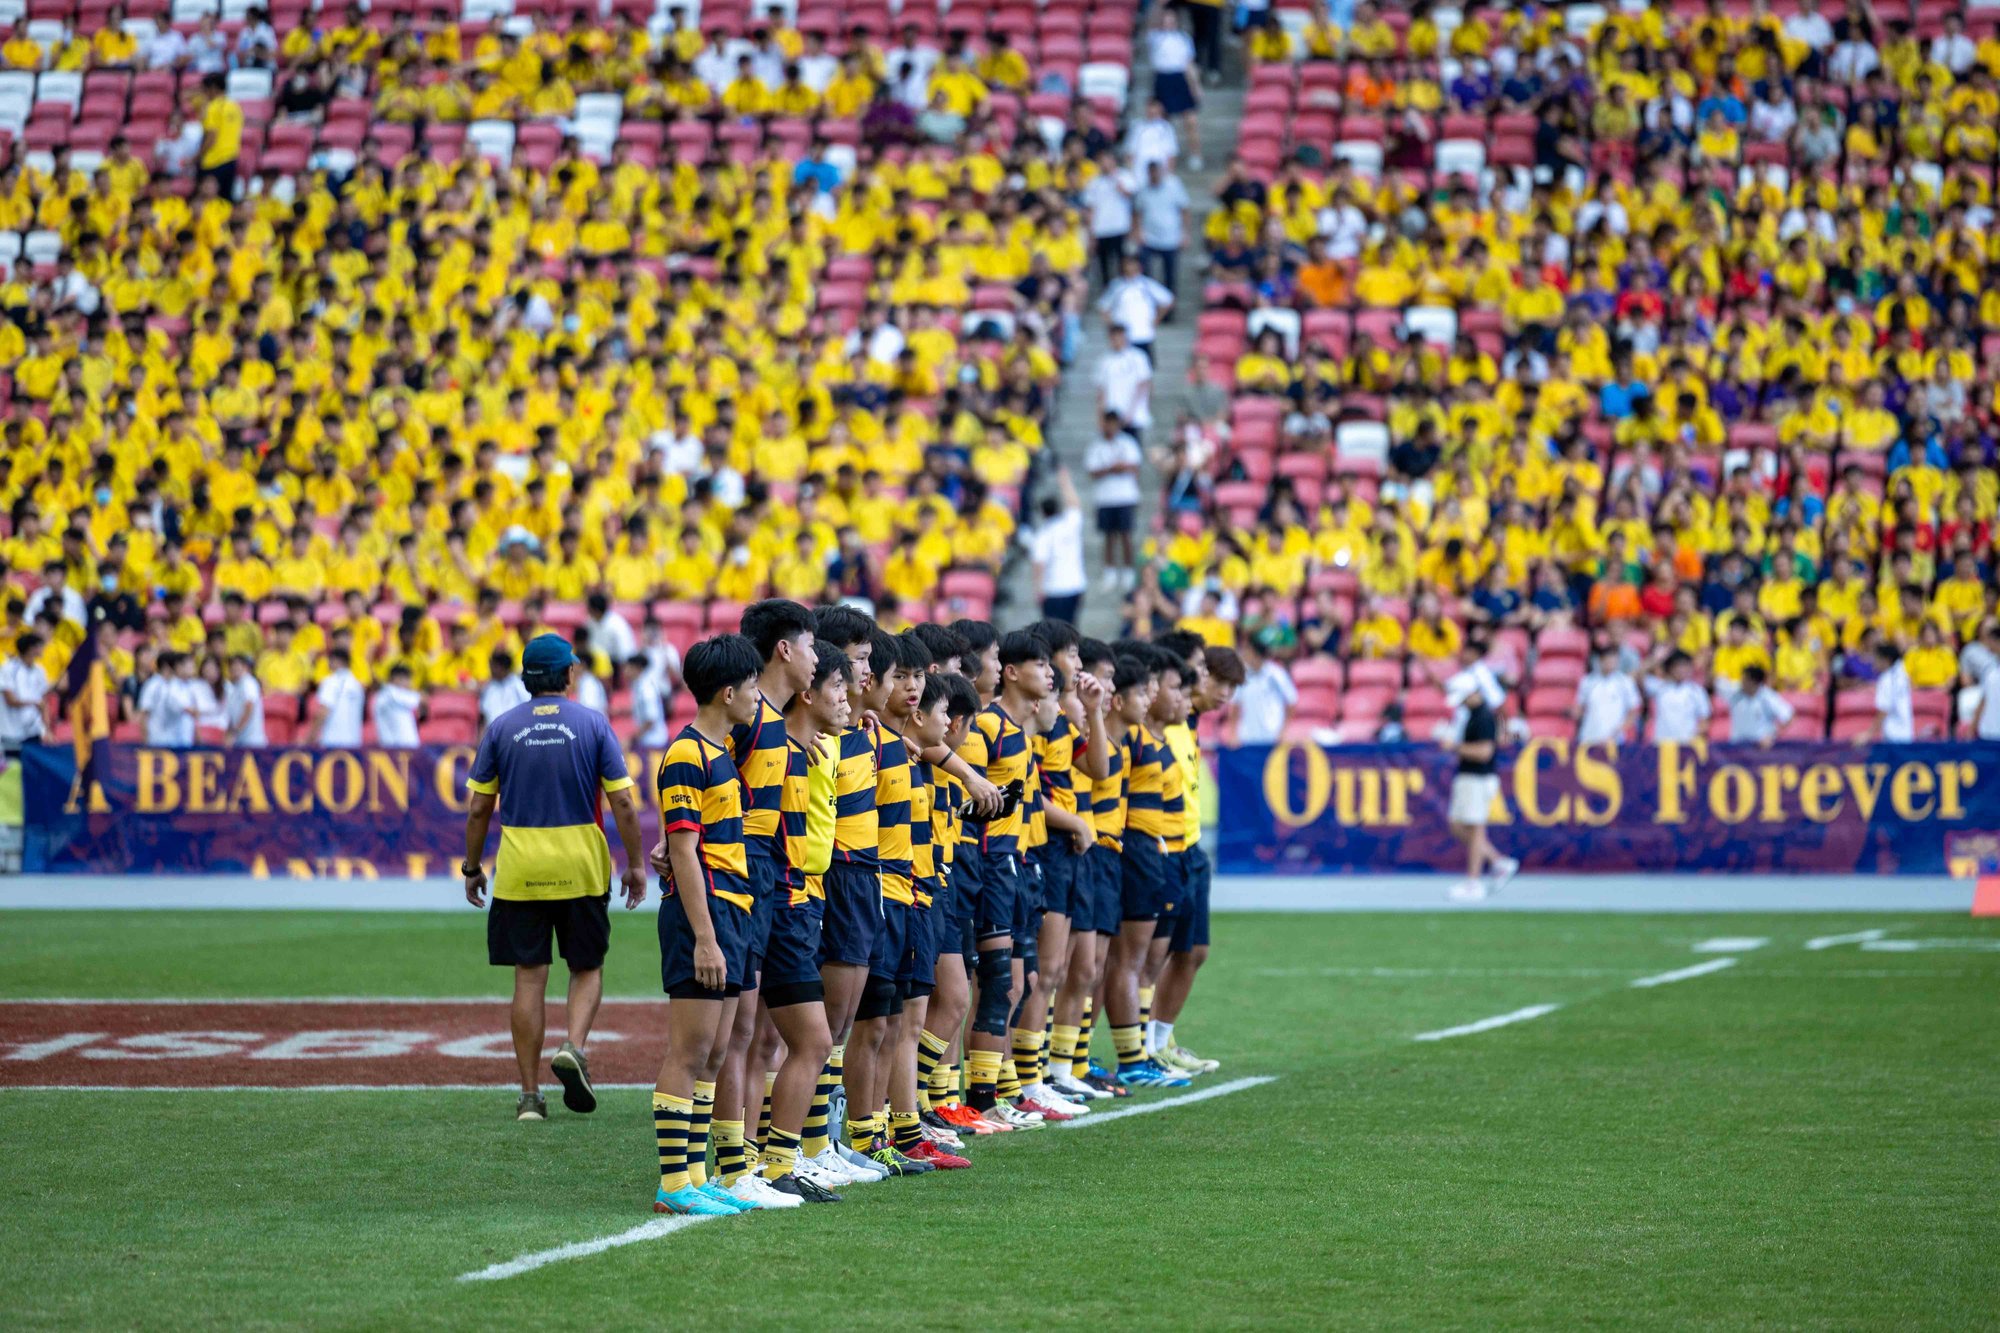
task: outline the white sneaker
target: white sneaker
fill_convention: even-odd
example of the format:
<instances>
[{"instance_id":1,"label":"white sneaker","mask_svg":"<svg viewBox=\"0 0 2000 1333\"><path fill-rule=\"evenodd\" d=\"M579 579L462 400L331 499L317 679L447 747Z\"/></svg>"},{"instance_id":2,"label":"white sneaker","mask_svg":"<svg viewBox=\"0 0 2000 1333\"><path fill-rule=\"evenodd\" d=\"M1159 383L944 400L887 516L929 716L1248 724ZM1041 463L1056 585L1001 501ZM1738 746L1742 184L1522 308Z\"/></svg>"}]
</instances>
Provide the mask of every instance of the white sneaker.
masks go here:
<instances>
[{"instance_id":1,"label":"white sneaker","mask_svg":"<svg viewBox=\"0 0 2000 1333\"><path fill-rule=\"evenodd\" d=\"M802 1180L827 1190L836 1191L843 1186L857 1182L843 1170L838 1173L821 1165L817 1159L806 1159L802 1157L794 1166L794 1174Z\"/></svg>"},{"instance_id":2,"label":"white sneaker","mask_svg":"<svg viewBox=\"0 0 2000 1333\"><path fill-rule=\"evenodd\" d=\"M1066 1101L1077 1103L1091 1102L1112 1095L1094 1089L1067 1073L1057 1073L1050 1079L1049 1086Z\"/></svg>"},{"instance_id":3,"label":"white sneaker","mask_svg":"<svg viewBox=\"0 0 2000 1333\"><path fill-rule=\"evenodd\" d=\"M825 1176L836 1180L843 1185L867 1183L879 1178L875 1174L862 1175L843 1158L839 1155L836 1149L830 1146L821 1153L811 1158L802 1158L802 1164L809 1166Z\"/></svg>"},{"instance_id":4,"label":"white sneaker","mask_svg":"<svg viewBox=\"0 0 2000 1333\"><path fill-rule=\"evenodd\" d=\"M1119 591L1122 580L1119 570L1115 567L1105 569L1101 582L1102 591L1115 592Z\"/></svg>"},{"instance_id":5,"label":"white sneaker","mask_svg":"<svg viewBox=\"0 0 2000 1333\"><path fill-rule=\"evenodd\" d=\"M1050 1084L1043 1082L1029 1086L1025 1091L1027 1099L1062 1114L1074 1117L1086 1114L1092 1109L1080 1101L1073 1101L1063 1096Z\"/></svg>"},{"instance_id":6,"label":"white sneaker","mask_svg":"<svg viewBox=\"0 0 2000 1333\"><path fill-rule=\"evenodd\" d=\"M1485 900L1489 892L1485 884L1474 880L1463 880L1453 886L1448 893L1450 900L1460 902L1475 902Z\"/></svg>"},{"instance_id":7,"label":"white sneaker","mask_svg":"<svg viewBox=\"0 0 2000 1333\"><path fill-rule=\"evenodd\" d=\"M777 1209L802 1206L802 1198L772 1188L761 1175L753 1171L747 1173L727 1191L731 1196L762 1208Z\"/></svg>"},{"instance_id":8,"label":"white sneaker","mask_svg":"<svg viewBox=\"0 0 2000 1333\"><path fill-rule=\"evenodd\" d=\"M921 1125L920 1134L924 1139L937 1145L954 1151L963 1146L962 1141L955 1133L929 1125Z\"/></svg>"},{"instance_id":9,"label":"white sneaker","mask_svg":"<svg viewBox=\"0 0 2000 1333\"><path fill-rule=\"evenodd\" d=\"M1519 859L1508 857L1498 857L1487 877L1492 891L1497 891L1508 886L1519 873L1520 863Z\"/></svg>"},{"instance_id":10,"label":"white sneaker","mask_svg":"<svg viewBox=\"0 0 2000 1333\"><path fill-rule=\"evenodd\" d=\"M863 1155L840 1143L835 1143L833 1150L855 1175L855 1183L865 1183L887 1179L889 1173Z\"/></svg>"},{"instance_id":11,"label":"white sneaker","mask_svg":"<svg viewBox=\"0 0 2000 1333\"><path fill-rule=\"evenodd\" d=\"M994 1107L982 1113L988 1120L1015 1130L1039 1129L1045 1127L1046 1122L1040 1113L1023 1111L1004 1101L998 1101Z\"/></svg>"}]
</instances>

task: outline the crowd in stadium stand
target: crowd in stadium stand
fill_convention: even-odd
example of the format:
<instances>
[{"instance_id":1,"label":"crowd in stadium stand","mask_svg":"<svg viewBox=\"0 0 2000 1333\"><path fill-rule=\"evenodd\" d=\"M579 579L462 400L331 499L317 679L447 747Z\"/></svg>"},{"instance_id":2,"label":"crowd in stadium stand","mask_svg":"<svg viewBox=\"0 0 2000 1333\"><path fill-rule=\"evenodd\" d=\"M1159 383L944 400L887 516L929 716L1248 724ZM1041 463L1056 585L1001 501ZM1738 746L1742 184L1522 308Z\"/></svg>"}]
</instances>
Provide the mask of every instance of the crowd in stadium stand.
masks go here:
<instances>
[{"instance_id":1,"label":"crowd in stadium stand","mask_svg":"<svg viewBox=\"0 0 2000 1333\"><path fill-rule=\"evenodd\" d=\"M1075 355L1089 278L1081 195L1114 155L1134 37L1131 8L1088 0L1004 4L964 18L919 2L773 9L709 0L695 25L680 5L525 0L272 6L41 1L0 40L0 372L1 656L57 693L81 649L128 699L114 734L241 738L229 693L260 689L271 740L322 738L328 712L360 733L342 676L392 702L391 735L470 741L482 690L509 679L519 644L539 629L585 630L599 688L622 717L670 682L674 652L763 595L866 602L886 624L990 611L1064 363Z\"/></svg>"},{"instance_id":2,"label":"crowd in stadium stand","mask_svg":"<svg viewBox=\"0 0 2000 1333\"><path fill-rule=\"evenodd\" d=\"M1857 738L2000 733L1993 547L1995 363L2000 354L2000 240L1993 209L2000 41L1992 14L1949 2L1663 0L1647 5L1387 10L1365 0L1330 11L1263 10L1249 35L1253 67L1238 149L1211 214L1193 410L1151 441L1166 488L1154 568L1127 611L1136 626L1178 621L1212 638L1288 664L1297 696L1265 730L1365 738L1425 735L1444 710L1437 682L1476 645L1511 681L1517 733Z\"/></svg>"}]
</instances>

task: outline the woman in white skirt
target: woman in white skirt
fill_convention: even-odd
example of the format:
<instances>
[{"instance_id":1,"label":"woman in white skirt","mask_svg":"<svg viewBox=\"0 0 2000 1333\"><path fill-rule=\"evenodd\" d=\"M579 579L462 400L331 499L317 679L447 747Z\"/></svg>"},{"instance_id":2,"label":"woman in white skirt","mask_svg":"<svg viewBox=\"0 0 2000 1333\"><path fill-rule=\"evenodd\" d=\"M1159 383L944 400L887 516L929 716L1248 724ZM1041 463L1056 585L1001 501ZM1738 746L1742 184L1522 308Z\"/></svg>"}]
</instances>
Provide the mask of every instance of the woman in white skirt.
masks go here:
<instances>
[{"instance_id":1,"label":"woman in white skirt","mask_svg":"<svg viewBox=\"0 0 2000 1333\"><path fill-rule=\"evenodd\" d=\"M1182 143L1189 149L1188 168L1199 171L1202 167L1198 126L1199 86L1192 75L1195 56L1194 44L1182 27L1178 11L1162 7L1148 36L1149 63L1153 73L1152 95L1162 106L1167 117L1179 123Z\"/></svg>"}]
</instances>

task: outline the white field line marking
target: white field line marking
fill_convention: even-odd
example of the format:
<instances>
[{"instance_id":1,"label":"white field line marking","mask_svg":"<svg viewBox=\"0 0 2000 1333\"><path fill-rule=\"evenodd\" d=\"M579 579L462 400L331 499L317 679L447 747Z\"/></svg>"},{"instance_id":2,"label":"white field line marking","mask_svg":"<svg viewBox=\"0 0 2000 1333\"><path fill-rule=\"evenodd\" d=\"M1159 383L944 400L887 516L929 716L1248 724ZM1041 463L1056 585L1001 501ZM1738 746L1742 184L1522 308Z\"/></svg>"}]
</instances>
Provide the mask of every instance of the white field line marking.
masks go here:
<instances>
[{"instance_id":1,"label":"white field line marking","mask_svg":"<svg viewBox=\"0 0 2000 1333\"><path fill-rule=\"evenodd\" d=\"M445 1005L507 1005L511 998L503 993L483 996L399 996L353 995L246 997L145 997L0 997L0 1005L95 1006L100 1005L224 1006L295 1005L422 1004ZM664 1005L668 1002L665 996L606 996L607 1003Z\"/></svg>"},{"instance_id":2,"label":"white field line marking","mask_svg":"<svg viewBox=\"0 0 2000 1333\"><path fill-rule=\"evenodd\" d=\"M519 1092L518 1083L496 1083L262 1085L211 1085L189 1086L149 1085L0 1085L0 1094L15 1092L280 1093L404 1092ZM599 1091L652 1089L654 1084L594 1082L592 1086Z\"/></svg>"},{"instance_id":3,"label":"white field line marking","mask_svg":"<svg viewBox=\"0 0 2000 1333\"><path fill-rule=\"evenodd\" d=\"M1809 951L1819 951L1846 944L1864 943L1881 939L1889 933L1889 929L1868 929L1859 931L1818 937L1809 940L1804 947Z\"/></svg>"},{"instance_id":4,"label":"white field line marking","mask_svg":"<svg viewBox=\"0 0 2000 1333\"><path fill-rule=\"evenodd\" d=\"M1720 972L1736 965L1739 959L1732 957L1714 959L1707 962L1635 979L1628 984L1633 988L1650 988Z\"/></svg>"},{"instance_id":5,"label":"white field line marking","mask_svg":"<svg viewBox=\"0 0 2000 1333\"><path fill-rule=\"evenodd\" d=\"M459 1276L461 1282L505 1280L554 1263L598 1254L608 1250L661 1238L711 1218L702 1217L659 1218L615 1234L532 1253ZM1174 1097L1091 1115L1060 1125L1059 1129L1111 1122L1129 1116L1145 1114L1228 1095L1275 1081L1277 1076L1249 1076Z\"/></svg>"},{"instance_id":6,"label":"white field line marking","mask_svg":"<svg viewBox=\"0 0 2000 1333\"><path fill-rule=\"evenodd\" d=\"M1433 1042L1459 1036L1476 1034L1519 1022L1535 1019L1558 1010L1561 1006L1553 1002L1531 1006L1463 1025L1417 1034L1411 1039L1416 1041Z\"/></svg>"},{"instance_id":7,"label":"white field line marking","mask_svg":"<svg viewBox=\"0 0 2000 1333\"><path fill-rule=\"evenodd\" d=\"M1861 942L1859 946L1862 951L1903 953L1910 952L1956 951L1963 952L2000 952L2000 939L1967 937L1951 938L1896 940L1874 940Z\"/></svg>"},{"instance_id":8,"label":"white field line marking","mask_svg":"<svg viewBox=\"0 0 2000 1333\"><path fill-rule=\"evenodd\" d=\"M708 1215L659 1217L619 1233L520 1256L509 1261L459 1275L460 1282L497 1281L517 1276L557 1262L594 1255L612 1249L660 1238L713 1219Z\"/></svg>"},{"instance_id":9,"label":"white field line marking","mask_svg":"<svg viewBox=\"0 0 2000 1333\"><path fill-rule=\"evenodd\" d=\"M1629 969L1570 967L1470 968L1323 967L1319 968L1262 968L1254 970L1256 975L1270 977L1358 977L1392 979L1455 978L1495 978L1524 977L1585 979L1628 975Z\"/></svg>"},{"instance_id":10,"label":"white field line marking","mask_svg":"<svg viewBox=\"0 0 2000 1333\"><path fill-rule=\"evenodd\" d=\"M1768 937L1718 937L1697 942L1692 947L1692 951L1698 953L1722 954L1747 952L1764 947L1769 941Z\"/></svg>"},{"instance_id":11,"label":"white field line marking","mask_svg":"<svg viewBox=\"0 0 2000 1333\"><path fill-rule=\"evenodd\" d=\"M1057 1128L1072 1129L1106 1123L1132 1116L1152 1113L1228 1095L1275 1081L1277 1076L1249 1076L1168 1098L1108 1111L1091 1113L1077 1119L1059 1124Z\"/></svg>"}]
</instances>

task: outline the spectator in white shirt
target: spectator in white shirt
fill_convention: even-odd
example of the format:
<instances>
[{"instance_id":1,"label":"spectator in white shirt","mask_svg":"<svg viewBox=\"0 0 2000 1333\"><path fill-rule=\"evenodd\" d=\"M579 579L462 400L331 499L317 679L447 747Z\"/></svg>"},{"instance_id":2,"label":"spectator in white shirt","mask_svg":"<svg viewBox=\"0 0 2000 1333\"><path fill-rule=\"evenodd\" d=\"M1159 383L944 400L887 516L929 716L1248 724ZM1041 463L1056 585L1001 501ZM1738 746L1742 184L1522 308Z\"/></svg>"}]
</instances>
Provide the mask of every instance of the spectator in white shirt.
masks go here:
<instances>
[{"instance_id":1,"label":"spectator in white shirt","mask_svg":"<svg viewBox=\"0 0 2000 1333\"><path fill-rule=\"evenodd\" d=\"M1177 261L1186 239L1191 199L1182 181L1171 173L1168 164L1155 162L1146 167L1147 180L1136 196L1142 271L1151 277L1156 266L1158 280L1168 292L1170 300L1177 294Z\"/></svg>"},{"instance_id":2,"label":"spectator in white shirt","mask_svg":"<svg viewBox=\"0 0 2000 1333\"><path fill-rule=\"evenodd\" d=\"M1145 174L1157 163L1171 172L1179 152L1179 141L1173 124L1166 116L1160 102L1155 99L1148 103L1146 117L1135 120L1127 132L1123 150L1138 173Z\"/></svg>"},{"instance_id":3,"label":"spectator in white shirt","mask_svg":"<svg viewBox=\"0 0 2000 1333\"><path fill-rule=\"evenodd\" d=\"M1151 347L1156 336L1158 324L1170 313L1174 304L1174 295L1167 287L1144 274L1140 257L1134 253L1123 257L1121 275L1104 291L1098 303L1110 326L1123 328L1130 342L1151 360Z\"/></svg>"},{"instance_id":4,"label":"spectator in white shirt","mask_svg":"<svg viewBox=\"0 0 2000 1333\"><path fill-rule=\"evenodd\" d=\"M44 733L44 701L51 687L46 672L38 661L45 642L39 634L28 630L16 640L12 654L0 666L0 749L12 753L28 743L40 740Z\"/></svg>"},{"instance_id":5,"label":"spectator in white shirt","mask_svg":"<svg viewBox=\"0 0 2000 1333\"><path fill-rule=\"evenodd\" d=\"M1133 199L1139 184L1131 171L1121 167L1112 153L1106 151L1098 157L1099 172L1082 190L1081 201L1088 214L1101 284L1108 288L1117 277L1134 222Z\"/></svg>"},{"instance_id":6,"label":"spectator in white shirt","mask_svg":"<svg viewBox=\"0 0 2000 1333\"><path fill-rule=\"evenodd\" d=\"M1914 741L1913 690L1900 648L1885 638L1874 649L1880 672L1875 684L1874 698L1876 717L1867 729L1855 737L1858 745L1878 739L1889 742L1904 743Z\"/></svg>"},{"instance_id":7,"label":"spectator in white shirt","mask_svg":"<svg viewBox=\"0 0 2000 1333\"><path fill-rule=\"evenodd\" d=\"M145 739L148 746L182 748L193 746L196 738L195 700L191 689L196 662L191 654L168 652L161 655L159 672L146 681L139 694L138 710L145 718Z\"/></svg>"},{"instance_id":8,"label":"spectator in white shirt","mask_svg":"<svg viewBox=\"0 0 2000 1333\"><path fill-rule=\"evenodd\" d=\"M1153 378L1153 363L1145 353L1131 346L1129 336L1122 326L1114 325L1109 331L1109 350L1099 362L1094 374L1100 412L1117 415L1123 428L1142 434L1151 424L1150 398Z\"/></svg>"},{"instance_id":9,"label":"spectator in white shirt","mask_svg":"<svg viewBox=\"0 0 2000 1333\"><path fill-rule=\"evenodd\" d=\"M146 46L145 55L147 66L154 69L174 68L189 55L187 37L170 25L160 27Z\"/></svg>"},{"instance_id":10,"label":"spectator in white shirt","mask_svg":"<svg viewBox=\"0 0 2000 1333\"><path fill-rule=\"evenodd\" d=\"M1943 16L1943 31L1931 41L1929 49L1930 61L1948 68L1954 77L1962 77L1973 65L1977 56L1976 43L1965 33L1963 16L1955 12L1946 12Z\"/></svg>"},{"instance_id":11,"label":"spectator in white shirt","mask_svg":"<svg viewBox=\"0 0 2000 1333\"><path fill-rule=\"evenodd\" d=\"M639 655L640 651L637 635L627 618L615 608L606 593L596 592L590 595L587 602L589 617L585 624L590 634L590 641L601 647L615 665Z\"/></svg>"},{"instance_id":12,"label":"spectator in white shirt","mask_svg":"<svg viewBox=\"0 0 2000 1333\"><path fill-rule=\"evenodd\" d=\"M633 722L632 745L653 750L663 748L669 743L668 719L671 684L664 672L655 668L644 656L627 660L623 666L631 681L631 714Z\"/></svg>"},{"instance_id":13,"label":"spectator in white shirt","mask_svg":"<svg viewBox=\"0 0 2000 1333\"><path fill-rule=\"evenodd\" d=\"M1718 694L1730 707L1730 741L1737 743L1750 743L1768 747L1776 740L1783 727L1793 720L1796 711L1783 696L1768 687L1765 669L1761 665L1751 664L1744 667L1740 682L1723 681L1718 684Z\"/></svg>"},{"instance_id":14,"label":"spectator in white shirt","mask_svg":"<svg viewBox=\"0 0 2000 1333\"><path fill-rule=\"evenodd\" d=\"M1651 702L1653 717L1653 737L1656 742L1689 742L1701 736L1712 711L1708 691L1692 679L1693 663L1686 653L1676 650L1667 655L1664 664L1665 676L1647 675L1643 690Z\"/></svg>"},{"instance_id":15,"label":"spectator in white shirt","mask_svg":"<svg viewBox=\"0 0 2000 1333\"><path fill-rule=\"evenodd\" d=\"M224 689L222 704L225 744L241 748L262 748L268 744L261 684L254 675L252 659L247 655L240 654L230 657L228 681Z\"/></svg>"},{"instance_id":16,"label":"spectator in white shirt","mask_svg":"<svg viewBox=\"0 0 2000 1333\"><path fill-rule=\"evenodd\" d=\"M1615 649L1598 649L1593 656L1593 668L1579 684L1572 715L1578 720L1577 743L1592 744L1621 741L1626 738L1632 721L1642 705L1641 695L1630 675L1618 669Z\"/></svg>"},{"instance_id":17,"label":"spectator in white shirt","mask_svg":"<svg viewBox=\"0 0 2000 1333\"><path fill-rule=\"evenodd\" d=\"M225 73L228 61L228 38L218 31L215 14L206 14L201 17L196 32L187 39L186 51L189 65L197 73L203 76Z\"/></svg>"},{"instance_id":18,"label":"spectator in white shirt","mask_svg":"<svg viewBox=\"0 0 2000 1333\"><path fill-rule=\"evenodd\" d=\"M332 748L359 748L363 741L364 707L367 690L351 670L351 656L347 647L332 647L327 654L331 670L316 689L311 705L312 716L307 731L307 743Z\"/></svg>"},{"instance_id":19,"label":"spectator in white shirt","mask_svg":"<svg viewBox=\"0 0 2000 1333\"><path fill-rule=\"evenodd\" d=\"M529 692L515 671L511 654L504 651L495 651L489 659L490 681L482 688L479 703L482 737L485 730L507 712L530 698Z\"/></svg>"},{"instance_id":20,"label":"spectator in white shirt","mask_svg":"<svg viewBox=\"0 0 2000 1333\"><path fill-rule=\"evenodd\" d=\"M417 747L420 742L419 726L424 704L423 696L411 686L412 674L408 664L398 663L391 669L387 683L376 690L371 706L377 745L386 748L408 749Z\"/></svg>"},{"instance_id":21,"label":"spectator in white shirt","mask_svg":"<svg viewBox=\"0 0 2000 1333\"><path fill-rule=\"evenodd\" d=\"M1102 418L1100 435L1086 450L1085 467L1092 479L1097 526L1103 540L1104 581L1108 590L1117 590L1135 580L1133 535L1141 496L1139 477L1144 458L1138 442L1124 429L1120 414L1107 409Z\"/></svg>"},{"instance_id":22,"label":"spectator in white shirt","mask_svg":"<svg viewBox=\"0 0 2000 1333\"><path fill-rule=\"evenodd\" d=\"M571 697L584 706L607 717L609 713L609 697L603 682L591 666L597 655L592 650L592 640L589 628L581 625L573 635L572 648L577 660L577 668L572 685Z\"/></svg>"},{"instance_id":23,"label":"spectator in white shirt","mask_svg":"<svg viewBox=\"0 0 2000 1333\"><path fill-rule=\"evenodd\" d=\"M1298 701L1297 689L1285 666L1269 655L1267 636L1274 632L1268 627L1244 642L1243 655L1246 677L1235 693L1236 741L1240 744L1274 744L1281 738L1290 713Z\"/></svg>"},{"instance_id":24,"label":"spectator in white shirt","mask_svg":"<svg viewBox=\"0 0 2000 1333\"><path fill-rule=\"evenodd\" d=\"M1801 0L1799 12L1786 19L1783 26L1786 36L1804 45L1816 56L1833 45L1834 35L1832 26L1820 12L1818 0Z\"/></svg>"},{"instance_id":25,"label":"spectator in white shirt","mask_svg":"<svg viewBox=\"0 0 2000 1333\"><path fill-rule=\"evenodd\" d=\"M29 595L25 607L25 619L32 622L38 618L45 604L53 603L62 618L80 626L86 624L86 604L82 596L68 585L67 568L60 560L49 561L44 568L42 586Z\"/></svg>"},{"instance_id":26,"label":"spectator in white shirt","mask_svg":"<svg viewBox=\"0 0 2000 1333\"><path fill-rule=\"evenodd\" d=\"M1044 618L1075 624L1087 584L1081 503L1067 468L1059 466L1056 471L1057 495L1042 499L1041 520L1031 540L1031 558L1035 591Z\"/></svg>"}]
</instances>

